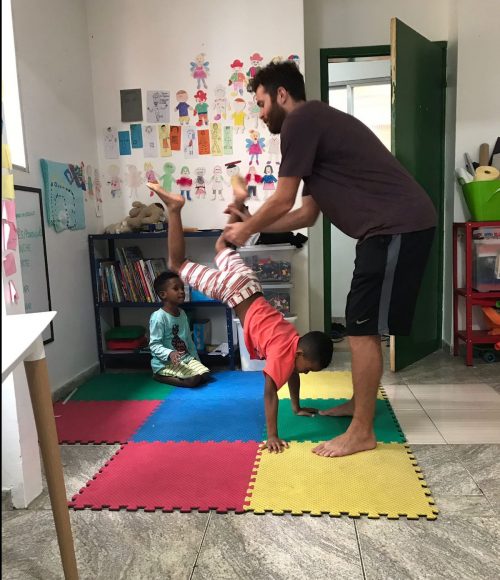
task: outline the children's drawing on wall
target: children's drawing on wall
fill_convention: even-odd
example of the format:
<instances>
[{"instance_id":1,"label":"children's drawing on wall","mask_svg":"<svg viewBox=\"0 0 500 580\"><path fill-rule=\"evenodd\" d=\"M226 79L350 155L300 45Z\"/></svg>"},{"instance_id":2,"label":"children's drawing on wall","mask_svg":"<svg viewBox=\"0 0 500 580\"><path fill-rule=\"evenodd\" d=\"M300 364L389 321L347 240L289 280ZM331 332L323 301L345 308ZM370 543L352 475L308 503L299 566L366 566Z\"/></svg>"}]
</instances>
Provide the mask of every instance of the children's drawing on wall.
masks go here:
<instances>
[{"instance_id":1,"label":"children's drawing on wall","mask_svg":"<svg viewBox=\"0 0 500 580\"><path fill-rule=\"evenodd\" d=\"M210 135L208 129L198 130L198 151L200 155L210 155Z\"/></svg>"},{"instance_id":2,"label":"children's drawing on wall","mask_svg":"<svg viewBox=\"0 0 500 580\"><path fill-rule=\"evenodd\" d=\"M248 172L245 177L247 185L248 193L250 200L254 200L258 201L259 199L257 195L257 187L262 181L262 176L259 174L257 174L255 166L249 165Z\"/></svg>"},{"instance_id":3,"label":"children's drawing on wall","mask_svg":"<svg viewBox=\"0 0 500 580\"><path fill-rule=\"evenodd\" d=\"M214 201L217 199L217 195L219 196L219 200L224 201L223 190L225 185L229 185L228 184L224 177L223 172L222 166L216 165L213 169L212 177L209 182L211 186L212 194L211 200Z\"/></svg>"},{"instance_id":4,"label":"children's drawing on wall","mask_svg":"<svg viewBox=\"0 0 500 580\"><path fill-rule=\"evenodd\" d=\"M231 182L232 177L237 176L240 174L240 170L238 164L242 161L239 160L235 161L229 162L225 164L226 172L226 173L229 178L229 185Z\"/></svg>"},{"instance_id":5,"label":"children's drawing on wall","mask_svg":"<svg viewBox=\"0 0 500 580\"><path fill-rule=\"evenodd\" d=\"M248 81L252 80L254 78L261 68L261 64L263 57L259 53L255 52L249 58L251 65L249 69L246 74Z\"/></svg>"},{"instance_id":6,"label":"children's drawing on wall","mask_svg":"<svg viewBox=\"0 0 500 580\"><path fill-rule=\"evenodd\" d=\"M128 122L136 122L143 121L142 106L142 93L141 89L126 89L120 90L121 112L121 121L125 123Z\"/></svg>"},{"instance_id":7,"label":"children's drawing on wall","mask_svg":"<svg viewBox=\"0 0 500 580\"><path fill-rule=\"evenodd\" d=\"M283 62L284 58L281 56L274 56L271 60L271 62L275 64L279 64L279 63Z\"/></svg>"},{"instance_id":8,"label":"children's drawing on wall","mask_svg":"<svg viewBox=\"0 0 500 580\"><path fill-rule=\"evenodd\" d=\"M252 97L248 102L248 118L249 124L253 129L257 129L258 127L260 112L260 107L258 106L255 93L254 93Z\"/></svg>"},{"instance_id":9,"label":"children's drawing on wall","mask_svg":"<svg viewBox=\"0 0 500 580\"><path fill-rule=\"evenodd\" d=\"M122 180L120 176L120 166L112 164L108 167L108 171L109 179L107 182L110 187L110 193L112 198L121 198L121 188Z\"/></svg>"},{"instance_id":10,"label":"children's drawing on wall","mask_svg":"<svg viewBox=\"0 0 500 580\"><path fill-rule=\"evenodd\" d=\"M184 156L186 159L193 158L198 156L197 137L197 132L195 128L191 126L184 126L182 140L183 144Z\"/></svg>"},{"instance_id":11,"label":"children's drawing on wall","mask_svg":"<svg viewBox=\"0 0 500 580\"><path fill-rule=\"evenodd\" d=\"M158 157L158 139L156 129L154 125L144 125L142 129L143 133L143 147L144 157L149 158Z\"/></svg>"},{"instance_id":12,"label":"children's drawing on wall","mask_svg":"<svg viewBox=\"0 0 500 580\"><path fill-rule=\"evenodd\" d=\"M234 133L243 133L245 129L245 120L247 117L245 110L246 104L243 98L238 97L234 101L232 108L233 112L231 116L233 121L234 129Z\"/></svg>"},{"instance_id":13,"label":"children's drawing on wall","mask_svg":"<svg viewBox=\"0 0 500 580\"><path fill-rule=\"evenodd\" d=\"M210 127L211 151L212 155L217 156L223 155L222 134L221 124L213 122Z\"/></svg>"},{"instance_id":14,"label":"children's drawing on wall","mask_svg":"<svg viewBox=\"0 0 500 580\"><path fill-rule=\"evenodd\" d=\"M153 91L147 91L147 121L150 123L170 123L170 92L162 90L155 90Z\"/></svg>"},{"instance_id":15,"label":"children's drawing on wall","mask_svg":"<svg viewBox=\"0 0 500 580\"><path fill-rule=\"evenodd\" d=\"M260 136L259 132L255 130L252 130L249 132L250 138L246 140L246 146L248 153L250 156L249 163L252 164L254 160L257 165L259 164L259 156L263 153L265 146L265 139Z\"/></svg>"},{"instance_id":16,"label":"children's drawing on wall","mask_svg":"<svg viewBox=\"0 0 500 580\"><path fill-rule=\"evenodd\" d=\"M158 132L160 147L160 157L170 157L172 154L170 139L170 126L165 124L161 124L163 125L158 126Z\"/></svg>"},{"instance_id":17,"label":"children's drawing on wall","mask_svg":"<svg viewBox=\"0 0 500 580\"><path fill-rule=\"evenodd\" d=\"M119 151L121 156L127 155L131 155L130 131L119 131L118 133L119 147Z\"/></svg>"},{"instance_id":18,"label":"children's drawing on wall","mask_svg":"<svg viewBox=\"0 0 500 580\"><path fill-rule=\"evenodd\" d=\"M102 184L99 170L95 168L94 173L94 199L96 215L97 217L101 217L102 213L102 202L103 204L102 195Z\"/></svg>"},{"instance_id":19,"label":"children's drawing on wall","mask_svg":"<svg viewBox=\"0 0 500 580\"><path fill-rule=\"evenodd\" d=\"M112 127L107 127L104 131L104 157L107 159L115 159L119 158L118 136L118 132L116 128Z\"/></svg>"},{"instance_id":20,"label":"children's drawing on wall","mask_svg":"<svg viewBox=\"0 0 500 580\"><path fill-rule=\"evenodd\" d=\"M287 60L288 60L295 63L298 69L299 68L300 70L300 59L298 55L296 54L292 54L290 55L289 55Z\"/></svg>"},{"instance_id":21,"label":"children's drawing on wall","mask_svg":"<svg viewBox=\"0 0 500 580\"><path fill-rule=\"evenodd\" d=\"M190 62L191 69L191 73L193 77L197 82L197 89L200 89L202 85L207 90L207 86L206 79L209 73L209 63L210 62L206 61L205 53L199 53L195 58L194 62Z\"/></svg>"},{"instance_id":22,"label":"children's drawing on wall","mask_svg":"<svg viewBox=\"0 0 500 580\"><path fill-rule=\"evenodd\" d=\"M143 148L142 129L142 124L131 124L130 127L131 143L133 149Z\"/></svg>"},{"instance_id":23,"label":"children's drawing on wall","mask_svg":"<svg viewBox=\"0 0 500 580\"><path fill-rule=\"evenodd\" d=\"M213 120L218 121L225 120L227 115L228 109L228 104L226 96L226 88L220 84L216 85L214 93L214 100L213 109L214 115Z\"/></svg>"},{"instance_id":24,"label":"children's drawing on wall","mask_svg":"<svg viewBox=\"0 0 500 580\"><path fill-rule=\"evenodd\" d=\"M196 103L193 114L198 117L196 124L197 127L204 125L208 126L208 112L207 93L199 89L194 96Z\"/></svg>"},{"instance_id":25,"label":"children's drawing on wall","mask_svg":"<svg viewBox=\"0 0 500 580\"><path fill-rule=\"evenodd\" d=\"M173 192L173 185L176 180L174 175L176 168L174 164L170 162L166 162L163 166L163 170L164 174L160 178L160 182L164 190L168 192Z\"/></svg>"},{"instance_id":26,"label":"children's drawing on wall","mask_svg":"<svg viewBox=\"0 0 500 580\"><path fill-rule=\"evenodd\" d=\"M273 161L276 165L280 164L281 155L280 148L280 134L271 134L268 140L268 159L269 159L268 163L272 165Z\"/></svg>"},{"instance_id":27,"label":"children's drawing on wall","mask_svg":"<svg viewBox=\"0 0 500 580\"><path fill-rule=\"evenodd\" d=\"M92 167L93 166L87 165L85 169L86 189L87 194L89 198L94 198L94 190L93 175L93 171Z\"/></svg>"},{"instance_id":28,"label":"children's drawing on wall","mask_svg":"<svg viewBox=\"0 0 500 580\"><path fill-rule=\"evenodd\" d=\"M181 127L176 125L172 125L170 128L170 142L171 150L174 151L180 151L181 149Z\"/></svg>"},{"instance_id":29,"label":"children's drawing on wall","mask_svg":"<svg viewBox=\"0 0 500 580\"><path fill-rule=\"evenodd\" d=\"M206 199L206 184L205 177L206 169L203 167L197 167L195 170L195 184L194 182L195 189L194 193L198 199Z\"/></svg>"},{"instance_id":30,"label":"children's drawing on wall","mask_svg":"<svg viewBox=\"0 0 500 580\"><path fill-rule=\"evenodd\" d=\"M144 164L145 180L147 182L155 183L159 181L158 180L152 163L148 161L147 160ZM150 190L150 197L154 196L154 191Z\"/></svg>"},{"instance_id":31,"label":"children's drawing on wall","mask_svg":"<svg viewBox=\"0 0 500 580\"><path fill-rule=\"evenodd\" d=\"M223 141L224 155L233 155L233 128L230 126L224 126Z\"/></svg>"},{"instance_id":32,"label":"children's drawing on wall","mask_svg":"<svg viewBox=\"0 0 500 580\"><path fill-rule=\"evenodd\" d=\"M278 179L274 175L274 171L272 165L266 164L263 177L262 176L263 189L265 193L265 200L272 193L275 191L275 185Z\"/></svg>"},{"instance_id":33,"label":"children's drawing on wall","mask_svg":"<svg viewBox=\"0 0 500 580\"><path fill-rule=\"evenodd\" d=\"M86 191L85 180L84 164L82 161L81 164L68 164L66 171L64 171L64 174L68 183L75 186L83 191Z\"/></svg>"},{"instance_id":34,"label":"children's drawing on wall","mask_svg":"<svg viewBox=\"0 0 500 580\"><path fill-rule=\"evenodd\" d=\"M180 171L181 175L180 177L176 182L180 190L180 194L188 200L192 202L190 194L192 187L193 181L190 175L190 170L188 166L183 166Z\"/></svg>"},{"instance_id":35,"label":"children's drawing on wall","mask_svg":"<svg viewBox=\"0 0 500 580\"><path fill-rule=\"evenodd\" d=\"M129 195L131 199L133 198L137 199L138 195L138 188L144 183L144 179L141 172L137 169L135 165L129 164L127 166L128 172L124 175L127 181L127 185L129 189Z\"/></svg>"},{"instance_id":36,"label":"children's drawing on wall","mask_svg":"<svg viewBox=\"0 0 500 580\"><path fill-rule=\"evenodd\" d=\"M190 115L189 110L193 111L193 107L188 103L188 95L187 91L183 90L177 90L176 95L177 105L175 110L178 112L180 125L188 125L190 122Z\"/></svg>"},{"instance_id":37,"label":"children's drawing on wall","mask_svg":"<svg viewBox=\"0 0 500 580\"><path fill-rule=\"evenodd\" d=\"M229 79L228 85L232 88L231 96L243 95L245 91L247 84L247 79L245 75L242 71L243 66L243 62L237 59L236 58L230 66L233 70L233 71Z\"/></svg>"}]
</instances>

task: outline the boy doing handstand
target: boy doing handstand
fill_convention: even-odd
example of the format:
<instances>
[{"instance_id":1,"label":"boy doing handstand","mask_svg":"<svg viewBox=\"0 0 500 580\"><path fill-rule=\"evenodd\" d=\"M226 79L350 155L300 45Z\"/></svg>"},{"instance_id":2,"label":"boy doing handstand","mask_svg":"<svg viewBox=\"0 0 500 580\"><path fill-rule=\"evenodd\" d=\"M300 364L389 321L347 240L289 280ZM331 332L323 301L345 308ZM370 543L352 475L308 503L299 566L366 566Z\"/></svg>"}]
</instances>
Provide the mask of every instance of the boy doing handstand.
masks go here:
<instances>
[{"instance_id":1,"label":"boy doing handstand","mask_svg":"<svg viewBox=\"0 0 500 580\"><path fill-rule=\"evenodd\" d=\"M255 274L221 236L215 244L217 270L187 260L185 256L185 243L181 215L181 211L185 201L180 195L165 192L157 183L147 183L148 187L157 193L168 209L168 266L173 272L177 272L183 281L203 293L232 307L240 320L244 331L245 343L251 358L266 359L264 399L268 439L267 448L271 451L280 452L289 445L279 437L277 426L278 401L277 390L288 382L293 410L296 414L309 416L315 413L316 409L300 408L300 373L319 371L328 366L331 360L333 349L331 340L323 332L310 332L300 338L294 326L285 320L282 315L267 302L263 296L262 287ZM235 205L243 212L243 201L235 189ZM238 217L231 213L229 221L235 221Z\"/></svg>"}]
</instances>

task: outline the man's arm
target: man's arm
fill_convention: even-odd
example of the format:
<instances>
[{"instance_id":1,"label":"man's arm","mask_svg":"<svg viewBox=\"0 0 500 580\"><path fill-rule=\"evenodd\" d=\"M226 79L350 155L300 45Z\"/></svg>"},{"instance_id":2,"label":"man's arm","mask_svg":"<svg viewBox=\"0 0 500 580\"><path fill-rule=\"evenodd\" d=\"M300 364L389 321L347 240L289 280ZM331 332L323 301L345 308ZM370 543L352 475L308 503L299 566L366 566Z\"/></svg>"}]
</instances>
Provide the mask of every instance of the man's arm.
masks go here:
<instances>
[{"instance_id":1,"label":"man's arm","mask_svg":"<svg viewBox=\"0 0 500 580\"><path fill-rule=\"evenodd\" d=\"M278 435L277 423L278 407L279 402L278 398L276 385L269 375L265 374L265 384L264 397L267 432L267 439L266 446L270 452L281 452L284 448L288 448L288 443L285 441L280 439Z\"/></svg>"},{"instance_id":2,"label":"man's arm","mask_svg":"<svg viewBox=\"0 0 500 580\"><path fill-rule=\"evenodd\" d=\"M314 225L318 217L320 210L316 203L310 195L308 195L303 197L301 207L288 213L269 226L261 230L265 233L277 233L293 231L305 227L310 227Z\"/></svg>"},{"instance_id":3,"label":"man's arm","mask_svg":"<svg viewBox=\"0 0 500 580\"><path fill-rule=\"evenodd\" d=\"M253 233L261 232L280 218L286 215L293 207L301 179L300 177L280 177L278 181L277 190L261 207L255 214L244 222L227 225L224 231L224 237L230 242L236 245L243 245Z\"/></svg>"},{"instance_id":4,"label":"man's arm","mask_svg":"<svg viewBox=\"0 0 500 580\"><path fill-rule=\"evenodd\" d=\"M313 416L319 412L316 408L301 407L300 402L300 378L299 373L293 372L288 381L288 385L289 389L292 407L294 414L301 416Z\"/></svg>"}]
</instances>

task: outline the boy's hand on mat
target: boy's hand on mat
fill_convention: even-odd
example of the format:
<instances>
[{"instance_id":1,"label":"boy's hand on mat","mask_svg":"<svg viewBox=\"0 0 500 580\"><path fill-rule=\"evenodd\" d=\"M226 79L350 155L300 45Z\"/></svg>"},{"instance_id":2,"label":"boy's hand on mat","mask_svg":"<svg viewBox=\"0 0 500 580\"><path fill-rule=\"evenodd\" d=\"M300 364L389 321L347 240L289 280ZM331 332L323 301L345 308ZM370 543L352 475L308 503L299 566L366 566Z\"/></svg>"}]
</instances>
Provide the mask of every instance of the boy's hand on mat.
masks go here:
<instances>
[{"instance_id":1,"label":"boy's hand on mat","mask_svg":"<svg viewBox=\"0 0 500 580\"><path fill-rule=\"evenodd\" d=\"M277 436L272 436L267 439L265 445L271 454L272 452L281 453L284 449L289 447L289 444L285 441L281 439Z\"/></svg>"},{"instance_id":2,"label":"boy's hand on mat","mask_svg":"<svg viewBox=\"0 0 500 580\"><path fill-rule=\"evenodd\" d=\"M299 407L298 409L294 409L293 411L295 415L302 416L310 416L308 417L314 416L319 413L318 409L314 408L306 407Z\"/></svg>"},{"instance_id":3,"label":"boy's hand on mat","mask_svg":"<svg viewBox=\"0 0 500 580\"><path fill-rule=\"evenodd\" d=\"M176 365L180 362L181 358L181 354L179 352L175 351L174 351L170 353L169 357L171 361L174 365Z\"/></svg>"}]
</instances>

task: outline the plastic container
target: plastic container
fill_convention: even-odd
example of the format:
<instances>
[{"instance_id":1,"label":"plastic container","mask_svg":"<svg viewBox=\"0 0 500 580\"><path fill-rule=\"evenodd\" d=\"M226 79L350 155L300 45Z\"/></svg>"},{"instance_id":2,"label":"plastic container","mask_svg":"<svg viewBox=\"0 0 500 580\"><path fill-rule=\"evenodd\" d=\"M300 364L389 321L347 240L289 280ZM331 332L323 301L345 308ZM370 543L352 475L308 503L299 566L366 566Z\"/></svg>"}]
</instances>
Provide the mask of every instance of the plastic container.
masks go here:
<instances>
[{"instance_id":1,"label":"plastic container","mask_svg":"<svg viewBox=\"0 0 500 580\"><path fill-rule=\"evenodd\" d=\"M190 287L189 296L189 301L194 302L218 302L212 298L209 297L199 291L195 289Z\"/></svg>"},{"instance_id":2,"label":"plastic container","mask_svg":"<svg viewBox=\"0 0 500 580\"><path fill-rule=\"evenodd\" d=\"M239 320L235 319L236 324L237 328L239 348L240 350L241 367L243 371L261 371L264 369L266 362L265 360L256 360L250 359L250 357L244 341L244 334L243 329ZM285 320L295 325L297 319L296 315L291 317L285 317Z\"/></svg>"},{"instance_id":3,"label":"plastic container","mask_svg":"<svg viewBox=\"0 0 500 580\"><path fill-rule=\"evenodd\" d=\"M290 299L291 285L289 284L282 284L280 285L269 285L263 286L263 293L266 300L277 310L287 316L291 313Z\"/></svg>"},{"instance_id":4,"label":"plastic container","mask_svg":"<svg viewBox=\"0 0 500 580\"><path fill-rule=\"evenodd\" d=\"M211 324L209 319L203 319L199 320L193 320L193 341L198 352L206 352L208 343L210 345L211 335Z\"/></svg>"},{"instance_id":5,"label":"plastic container","mask_svg":"<svg viewBox=\"0 0 500 580\"><path fill-rule=\"evenodd\" d=\"M475 181L463 184L462 187L463 193L473 221L489 221L500 220L500 180L493 180L491 181Z\"/></svg>"},{"instance_id":6,"label":"plastic container","mask_svg":"<svg viewBox=\"0 0 500 580\"><path fill-rule=\"evenodd\" d=\"M290 282L292 274L292 257L296 247L284 244L271 244L269 245L264 245L244 246L239 248L238 251L247 265L257 273L258 279L262 282Z\"/></svg>"},{"instance_id":7,"label":"plastic container","mask_svg":"<svg viewBox=\"0 0 500 580\"><path fill-rule=\"evenodd\" d=\"M500 291L500 238L498 239L473 239L473 278L472 283L474 288L481 292Z\"/></svg>"}]
</instances>

